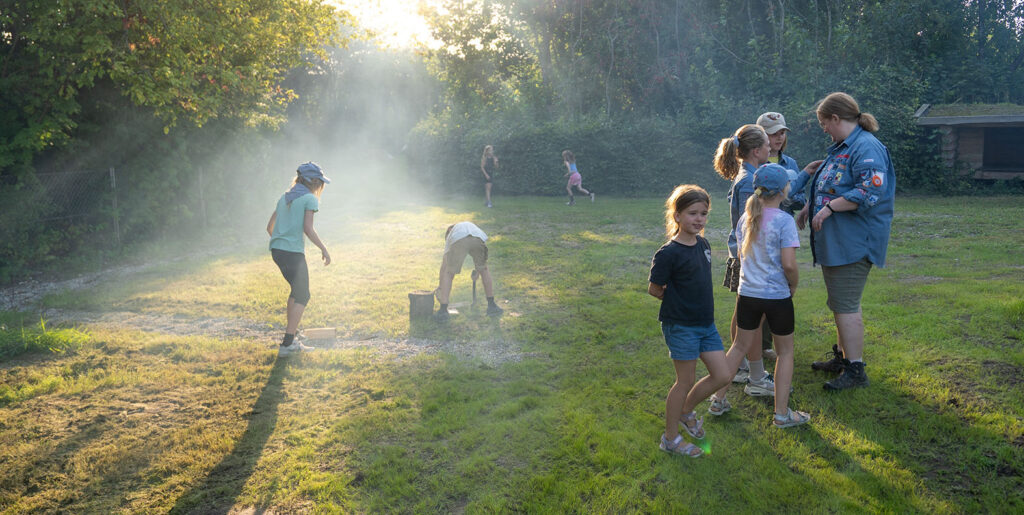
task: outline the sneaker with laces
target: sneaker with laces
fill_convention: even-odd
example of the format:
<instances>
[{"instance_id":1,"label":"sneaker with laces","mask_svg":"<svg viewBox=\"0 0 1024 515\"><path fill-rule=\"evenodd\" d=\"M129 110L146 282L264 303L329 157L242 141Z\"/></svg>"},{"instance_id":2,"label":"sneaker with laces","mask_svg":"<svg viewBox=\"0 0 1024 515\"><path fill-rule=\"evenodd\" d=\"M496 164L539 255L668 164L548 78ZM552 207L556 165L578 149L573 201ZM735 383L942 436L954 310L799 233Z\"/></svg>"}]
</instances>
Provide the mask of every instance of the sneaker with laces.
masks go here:
<instances>
[{"instance_id":1,"label":"sneaker with laces","mask_svg":"<svg viewBox=\"0 0 1024 515\"><path fill-rule=\"evenodd\" d=\"M862 362L851 362L844 359L843 362L844 367L839 376L828 382L823 385L825 390L835 391L859 387L865 387L869 385L869 381L865 371L865 364Z\"/></svg>"},{"instance_id":2,"label":"sneaker with laces","mask_svg":"<svg viewBox=\"0 0 1024 515\"><path fill-rule=\"evenodd\" d=\"M819 361L813 362L811 366L813 370L823 371L835 373L841 373L844 367L843 353L839 350L838 345L833 345L832 351L826 354L827 359L831 354L831 358L824 361Z\"/></svg>"},{"instance_id":3,"label":"sneaker with laces","mask_svg":"<svg viewBox=\"0 0 1024 515\"><path fill-rule=\"evenodd\" d=\"M744 392L748 395L756 397L766 396L770 396L774 397L775 393L775 386L773 376L769 373L765 373L765 376L759 381L750 381L744 388Z\"/></svg>"},{"instance_id":4,"label":"sneaker with laces","mask_svg":"<svg viewBox=\"0 0 1024 515\"><path fill-rule=\"evenodd\" d=\"M737 372L732 380L733 383L744 384L749 382L749 369L745 368L740 368Z\"/></svg>"},{"instance_id":5,"label":"sneaker with laces","mask_svg":"<svg viewBox=\"0 0 1024 515\"><path fill-rule=\"evenodd\" d=\"M291 344L286 346L284 345L279 346L279 355L286 355L296 353L315 351L315 347L308 346L296 340Z\"/></svg>"}]
</instances>

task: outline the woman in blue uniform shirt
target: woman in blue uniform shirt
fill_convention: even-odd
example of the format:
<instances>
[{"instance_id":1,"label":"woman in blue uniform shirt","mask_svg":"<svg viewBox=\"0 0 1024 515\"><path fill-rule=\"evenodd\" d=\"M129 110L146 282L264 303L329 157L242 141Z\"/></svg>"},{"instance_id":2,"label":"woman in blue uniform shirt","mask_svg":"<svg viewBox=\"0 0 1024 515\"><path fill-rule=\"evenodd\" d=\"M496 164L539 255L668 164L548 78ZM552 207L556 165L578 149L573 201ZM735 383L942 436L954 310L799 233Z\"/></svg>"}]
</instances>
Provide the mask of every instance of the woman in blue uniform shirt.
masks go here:
<instances>
[{"instance_id":1,"label":"woman in blue uniform shirt","mask_svg":"<svg viewBox=\"0 0 1024 515\"><path fill-rule=\"evenodd\" d=\"M861 112L857 102L848 94L837 92L830 94L819 102L816 112L820 126L834 141L824 161L818 166L809 165L805 171L813 173L809 202L796 218L800 229L811 218L811 246L814 262L821 265L828 295L828 305L834 314L838 336L831 360L813 363L813 369L837 372L841 375L823 385L831 391L869 385L863 361L864 328L860 302L871 266L884 266L894 208L895 174L888 150L873 134L879 127L877 120L870 114Z\"/></svg>"}]
</instances>

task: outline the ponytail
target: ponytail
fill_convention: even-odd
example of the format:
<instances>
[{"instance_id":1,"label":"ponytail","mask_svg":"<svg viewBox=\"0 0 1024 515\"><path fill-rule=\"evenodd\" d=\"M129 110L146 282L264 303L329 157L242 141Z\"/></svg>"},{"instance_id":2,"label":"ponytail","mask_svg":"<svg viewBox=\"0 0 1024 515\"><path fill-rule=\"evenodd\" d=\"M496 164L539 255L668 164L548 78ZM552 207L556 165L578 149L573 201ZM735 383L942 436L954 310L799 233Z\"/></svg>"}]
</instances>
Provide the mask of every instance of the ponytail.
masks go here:
<instances>
[{"instance_id":1,"label":"ponytail","mask_svg":"<svg viewBox=\"0 0 1024 515\"><path fill-rule=\"evenodd\" d=\"M861 112L859 106L852 96L842 92L833 92L820 101L816 109L817 116L821 119L827 119L834 115L843 120L854 121L864 130L870 132L876 132L880 127L878 121L872 114Z\"/></svg>"},{"instance_id":2,"label":"ponytail","mask_svg":"<svg viewBox=\"0 0 1024 515\"><path fill-rule=\"evenodd\" d=\"M763 201L773 199L780 194L786 199L790 190L790 186L788 183L782 191L770 196L765 196L765 189L761 187L755 188L755 193L748 198L745 208L746 219L744 227L744 233L743 244L739 251L741 257L748 254L754 242L758 237L761 230L764 208Z\"/></svg>"},{"instance_id":3,"label":"ponytail","mask_svg":"<svg viewBox=\"0 0 1024 515\"><path fill-rule=\"evenodd\" d=\"M760 195L756 193L748 198L745 208L746 218L744 230L744 237L743 244L739 252L740 257L748 254L754 242L759 235L763 216L763 206Z\"/></svg>"},{"instance_id":4,"label":"ponytail","mask_svg":"<svg viewBox=\"0 0 1024 515\"><path fill-rule=\"evenodd\" d=\"M768 141L767 135L761 127L755 124L749 124L741 127L731 136L720 141L713 160L713 167L718 174L727 180L733 180L739 172L741 159L746 159L752 150L764 146Z\"/></svg>"}]
</instances>

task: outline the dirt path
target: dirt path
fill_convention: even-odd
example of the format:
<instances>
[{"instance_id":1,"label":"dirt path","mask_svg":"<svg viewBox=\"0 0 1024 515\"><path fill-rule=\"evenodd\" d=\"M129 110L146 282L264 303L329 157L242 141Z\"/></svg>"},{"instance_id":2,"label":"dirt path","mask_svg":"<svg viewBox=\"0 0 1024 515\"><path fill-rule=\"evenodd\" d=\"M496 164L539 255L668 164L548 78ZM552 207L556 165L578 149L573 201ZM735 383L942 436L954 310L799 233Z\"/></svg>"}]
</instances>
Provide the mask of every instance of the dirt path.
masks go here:
<instances>
[{"instance_id":1,"label":"dirt path","mask_svg":"<svg viewBox=\"0 0 1024 515\"><path fill-rule=\"evenodd\" d=\"M96 312L49 308L38 310L39 315L51 325L66 325L101 328L115 330L130 330L184 336L203 336L221 339L240 339L266 342L268 347L276 345L280 330L269 328L266 323L238 318L197 318L178 315L149 314L122 311ZM386 359L406 359L419 354L445 352L469 360L479 361L490 366L519 361L524 357L518 344L502 338L477 342L461 342L441 341L418 338L372 338L368 339L336 339L332 341L311 341L313 345L321 349L345 349L366 348L377 352ZM40 302L46 295L92 287L111 277L124 278L144 270L147 266L118 268L61 281L28 281L0 289L0 310L13 311L31 311L38 308Z\"/></svg>"}]
</instances>

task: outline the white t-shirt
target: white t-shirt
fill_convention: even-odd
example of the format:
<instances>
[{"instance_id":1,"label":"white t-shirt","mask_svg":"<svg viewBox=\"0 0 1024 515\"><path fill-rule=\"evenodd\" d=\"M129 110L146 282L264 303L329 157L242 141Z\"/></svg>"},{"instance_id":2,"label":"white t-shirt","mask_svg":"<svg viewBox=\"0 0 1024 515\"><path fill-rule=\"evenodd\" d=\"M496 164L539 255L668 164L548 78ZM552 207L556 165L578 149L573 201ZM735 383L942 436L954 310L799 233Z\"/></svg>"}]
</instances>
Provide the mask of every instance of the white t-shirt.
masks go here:
<instances>
[{"instance_id":1,"label":"white t-shirt","mask_svg":"<svg viewBox=\"0 0 1024 515\"><path fill-rule=\"evenodd\" d=\"M488 238L486 234L481 229L471 222L461 222L454 225L445 242L445 246L444 251L447 252L450 246L454 243L468 236L474 236L486 242Z\"/></svg>"},{"instance_id":2,"label":"white t-shirt","mask_svg":"<svg viewBox=\"0 0 1024 515\"><path fill-rule=\"evenodd\" d=\"M761 231L749 251L741 256L740 279L738 289L738 295L763 299L784 299L790 297L790 289L781 264L781 248L800 248L799 237L795 221L792 216L776 208L765 208L762 217ZM736 230L738 250L743 248L745 234L746 213L739 218Z\"/></svg>"}]
</instances>

